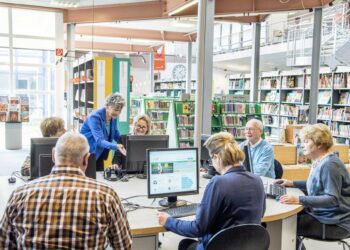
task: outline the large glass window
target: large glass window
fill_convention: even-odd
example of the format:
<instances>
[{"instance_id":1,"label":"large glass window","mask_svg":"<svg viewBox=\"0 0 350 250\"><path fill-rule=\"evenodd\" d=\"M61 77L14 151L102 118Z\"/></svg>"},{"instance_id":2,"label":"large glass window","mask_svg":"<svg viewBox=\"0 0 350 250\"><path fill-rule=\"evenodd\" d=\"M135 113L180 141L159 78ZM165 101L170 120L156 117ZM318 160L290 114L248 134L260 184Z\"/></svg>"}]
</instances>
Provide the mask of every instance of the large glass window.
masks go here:
<instances>
[{"instance_id":1,"label":"large glass window","mask_svg":"<svg viewBox=\"0 0 350 250\"><path fill-rule=\"evenodd\" d=\"M9 64L9 49L7 48L0 48L0 63L4 63ZM1 41L1 37L0 39Z\"/></svg>"},{"instance_id":2,"label":"large glass window","mask_svg":"<svg viewBox=\"0 0 350 250\"><path fill-rule=\"evenodd\" d=\"M43 37L50 37L55 38L55 13L53 12L35 11L31 10L19 9L12 9L13 25L13 34L16 35L40 36Z\"/></svg>"},{"instance_id":3,"label":"large glass window","mask_svg":"<svg viewBox=\"0 0 350 250\"><path fill-rule=\"evenodd\" d=\"M7 91L5 92L10 92L10 67L7 65L0 65L0 90Z\"/></svg>"},{"instance_id":4,"label":"large glass window","mask_svg":"<svg viewBox=\"0 0 350 250\"><path fill-rule=\"evenodd\" d=\"M3 33L7 34L9 33L9 29L8 14L8 8L0 7L0 33Z\"/></svg>"}]
</instances>

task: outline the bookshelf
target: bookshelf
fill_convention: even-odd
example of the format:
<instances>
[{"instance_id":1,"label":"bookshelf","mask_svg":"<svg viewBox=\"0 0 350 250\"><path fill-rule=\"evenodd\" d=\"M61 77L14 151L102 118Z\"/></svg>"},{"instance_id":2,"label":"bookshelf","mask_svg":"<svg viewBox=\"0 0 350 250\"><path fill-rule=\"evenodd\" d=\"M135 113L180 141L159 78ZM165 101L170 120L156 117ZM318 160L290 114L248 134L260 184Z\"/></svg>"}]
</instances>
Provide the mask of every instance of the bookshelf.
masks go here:
<instances>
[{"instance_id":1,"label":"bookshelf","mask_svg":"<svg viewBox=\"0 0 350 250\"><path fill-rule=\"evenodd\" d=\"M141 114L144 109L143 106L143 98L141 97L131 96L130 99L130 109L129 126L129 133L132 134L133 132L134 119L140 114Z\"/></svg>"},{"instance_id":2,"label":"bookshelf","mask_svg":"<svg viewBox=\"0 0 350 250\"><path fill-rule=\"evenodd\" d=\"M236 95L242 95L247 96L246 102L247 101L249 100L250 88L250 82L251 77L250 74L235 74L229 76L229 94Z\"/></svg>"},{"instance_id":3,"label":"bookshelf","mask_svg":"<svg viewBox=\"0 0 350 250\"><path fill-rule=\"evenodd\" d=\"M164 96L177 98L181 97L181 94L186 92L186 81L180 80L172 80L170 81L156 81L155 84L154 91L157 93L163 93ZM195 93L196 87L195 80L192 80L191 85L191 93Z\"/></svg>"},{"instance_id":4,"label":"bookshelf","mask_svg":"<svg viewBox=\"0 0 350 250\"><path fill-rule=\"evenodd\" d=\"M157 135L162 135L166 134L167 125L169 116L169 112L171 104L174 100L170 98L156 97L144 97L143 102L144 100L144 112L150 117L152 124L152 134Z\"/></svg>"},{"instance_id":5,"label":"bookshelf","mask_svg":"<svg viewBox=\"0 0 350 250\"><path fill-rule=\"evenodd\" d=\"M92 57L84 56L75 61L73 69L73 77L72 81L73 87L73 129L79 131L83 123L88 115L93 111L94 107L94 70L93 72L94 65Z\"/></svg>"}]
</instances>

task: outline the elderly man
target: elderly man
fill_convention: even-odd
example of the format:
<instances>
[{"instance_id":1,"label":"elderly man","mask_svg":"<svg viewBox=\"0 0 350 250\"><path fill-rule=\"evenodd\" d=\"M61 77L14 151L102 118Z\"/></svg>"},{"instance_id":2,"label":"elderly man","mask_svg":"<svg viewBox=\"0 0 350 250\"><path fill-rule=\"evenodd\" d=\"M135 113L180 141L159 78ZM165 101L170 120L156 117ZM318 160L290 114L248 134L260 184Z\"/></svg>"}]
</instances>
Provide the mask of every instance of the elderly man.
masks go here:
<instances>
[{"instance_id":1,"label":"elderly man","mask_svg":"<svg viewBox=\"0 0 350 250\"><path fill-rule=\"evenodd\" d=\"M252 119L247 122L245 129L245 136L247 140L241 143L240 145L242 149L246 146L248 146L248 150L251 164L251 171L255 174L260 176L264 176L272 178L275 178L274 163L274 155L273 150L271 145L261 138L263 131L263 125L261 121L256 119Z\"/></svg>"},{"instance_id":2,"label":"elderly man","mask_svg":"<svg viewBox=\"0 0 350 250\"><path fill-rule=\"evenodd\" d=\"M115 249L131 249L132 240L129 225L123 208L116 192L109 187L85 176L84 172L87 167L89 155L89 146L85 137L78 133L66 133L58 139L53 155L55 164L50 175L42 177L16 189L12 194L9 200L3 217L0 223L0 249L105 249L108 243Z\"/></svg>"}]
</instances>

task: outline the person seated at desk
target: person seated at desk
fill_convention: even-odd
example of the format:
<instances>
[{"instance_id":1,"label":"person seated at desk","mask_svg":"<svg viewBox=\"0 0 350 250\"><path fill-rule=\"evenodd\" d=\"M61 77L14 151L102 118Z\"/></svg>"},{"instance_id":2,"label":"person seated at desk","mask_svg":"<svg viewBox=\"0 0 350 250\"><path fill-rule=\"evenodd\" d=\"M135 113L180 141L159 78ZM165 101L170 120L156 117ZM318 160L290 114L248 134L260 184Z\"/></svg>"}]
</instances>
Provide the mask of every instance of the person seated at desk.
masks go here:
<instances>
[{"instance_id":1,"label":"person seated at desk","mask_svg":"<svg viewBox=\"0 0 350 250\"><path fill-rule=\"evenodd\" d=\"M90 153L96 153L96 171L104 171L104 162L107 158L110 150L120 151L124 155L126 155L126 151L123 145L117 143L113 143L113 140L119 143L120 139L120 135L119 131L117 127L117 119L122 111L122 110L125 105L125 100L120 93L114 93L109 95L106 99L105 107L99 109L94 112L87 117L83 124L80 132L86 137L89 143L90 147Z\"/></svg>"},{"instance_id":2,"label":"person seated at desk","mask_svg":"<svg viewBox=\"0 0 350 250\"><path fill-rule=\"evenodd\" d=\"M135 119L133 130L133 135L149 135L151 132L151 121L148 115L144 114L138 115ZM114 155L112 163L115 164L112 166L118 168L122 166L123 158L124 156L118 151L116 151ZM120 143L125 143L125 141L123 142L121 141Z\"/></svg>"},{"instance_id":3,"label":"person seated at desk","mask_svg":"<svg viewBox=\"0 0 350 250\"><path fill-rule=\"evenodd\" d=\"M41 132L43 137L59 137L65 133L66 131L63 119L58 117L48 117L50 118L46 118L41 122L40 127ZM30 156L31 155L27 156L21 168L21 175L24 176L30 176L30 172L31 160Z\"/></svg>"},{"instance_id":4,"label":"person seated at desk","mask_svg":"<svg viewBox=\"0 0 350 250\"><path fill-rule=\"evenodd\" d=\"M239 145L243 150L244 146L248 146L248 152L250 152L249 156L251 164L251 171L255 174L260 176L264 176L272 178L275 178L274 163L274 154L272 146L267 142L261 138L263 131L263 125L261 121L256 119L252 119L247 122L244 132L245 134L246 140Z\"/></svg>"},{"instance_id":5,"label":"person seated at desk","mask_svg":"<svg viewBox=\"0 0 350 250\"><path fill-rule=\"evenodd\" d=\"M108 241L114 249L131 249L131 233L125 212L117 194L112 188L93 179L86 177L84 173L87 167L89 155L89 146L85 137L79 133L69 132L59 138L53 151L55 165L52 170L50 175L39 178L16 189L10 197L3 216L0 222L0 249L105 249Z\"/></svg>"},{"instance_id":6,"label":"person seated at desk","mask_svg":"<svg viewBox=\"0 0 350 250\"><path fill-rule=\"evenodd\" d=\"M158 212L159 222L168 230L186 237L199 238L198 242L192 239L185 239L180 242L179 249L205 249L208 242L213 235L221 230L235 225L244 224L260 224L265 211L265 196L263 184L260 177L246 171L244 167L240 164L244 159L244 154L234 139L232 134L225 132L221 132L208 138L204 145L207 148L215 169L220 175L212 178L206 186L201 203L197 211L195 220L191 221L187 221L171 218L167 213Z\"/></svg>"},{"instance_id":7,"label":"person seated at desk","mask_svg":"<svg viewBox=\"0 0 350 250\"><path fill-rule=\"evenodd\" d=\"M300 132L301 140L301 147L305 155L314 161L307 181L291 181L284 179L277 180L276 182L287 187L294 187L306 190L307 195L303 196L285 195L280 198L280 203L291 204L301 204L306 208L298 215L297 226L297 235L302 236L321 239L333 239L346 238L350 236L350 176L345 166L337 156L329 150L333 145L333 140L330 129L325 124L315 124L304 127Z\"/></svg>"}]
</instances>

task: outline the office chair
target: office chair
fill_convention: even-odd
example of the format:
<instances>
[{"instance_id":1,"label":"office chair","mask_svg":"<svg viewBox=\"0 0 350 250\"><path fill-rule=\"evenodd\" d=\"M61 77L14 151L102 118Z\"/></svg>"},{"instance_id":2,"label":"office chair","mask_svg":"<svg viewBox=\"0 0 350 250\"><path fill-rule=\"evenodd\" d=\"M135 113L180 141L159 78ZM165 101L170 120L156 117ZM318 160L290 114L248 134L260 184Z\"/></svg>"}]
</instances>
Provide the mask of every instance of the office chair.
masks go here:
<instances>
[{"instance_id":1,"label":"office chair","mask_svg":"<svg viewBox=\"0 0 350 250\"><path fill-rule=\"evenodd\" d=\"M279 179L282 178L283 174L283 168L281 164L278 160L274 159L274 167L275 175L275 179Z\"/></svg>"},{"instance_id":2,"label":"office chair","mask_svg":"<svg viewBox=\"0 0 350 250\"><path fill-rule=\"evenodd\" d=\"M236 226L224 229L215 234L209 241L206 247L206 250L218 250L216 249L225 250L268 250L270 243L270 238L268 233L266 229L260 225L254 224L245 224Z\"/></svg>"},{"instance_id":3,"label":"office chair","mask_svg":"<svg viewBox=\"0 0 350 250\"><path fill-rule=\"evenodd\" d=\"M308 237L300 236L299 237L300 240L298 250L304 250L305 248L303 244L302 243L305 238L317 241L328 242L337 242L338 244L342 244L343 248L343 250L347 250L346 249L350 250L350 245L344 240L347 238L331 239L325 239L313 237L306 236Z\"/></svg>"}]
</instances>

